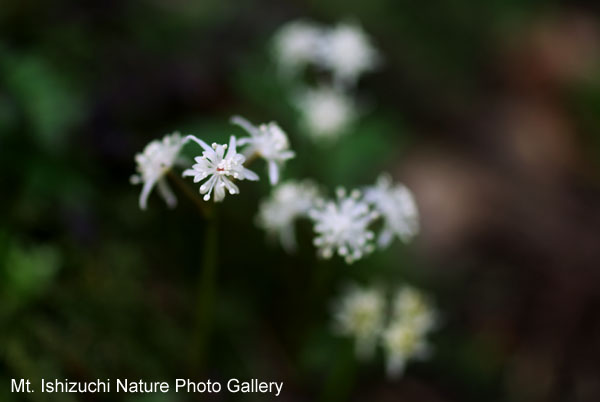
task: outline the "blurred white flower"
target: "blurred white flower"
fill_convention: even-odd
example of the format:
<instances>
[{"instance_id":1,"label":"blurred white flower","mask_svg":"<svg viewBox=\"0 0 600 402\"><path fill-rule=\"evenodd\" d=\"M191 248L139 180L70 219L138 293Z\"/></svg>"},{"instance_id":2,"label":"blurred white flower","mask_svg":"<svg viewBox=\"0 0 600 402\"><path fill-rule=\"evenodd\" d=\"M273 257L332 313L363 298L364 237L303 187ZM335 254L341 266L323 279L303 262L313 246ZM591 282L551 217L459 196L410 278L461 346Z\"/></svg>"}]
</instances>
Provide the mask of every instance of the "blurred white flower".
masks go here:
<instances>
[{"instance_id":1,"label":"blurred white flower","mask_svg":"<svg viewBox=\"0 0 600 402\"><path fill-rule=\"evenodd\" d=\"M296 103L301 115L302 123L310 135L317 140L332 141L338 138L349 125L353 123L357 116L358 112L353 100L349 96L344 93L327 86L322 86L315 89L308 89L299 94L296 99Z\"/></svg>"},{"instance_id":2,"label":"blurred white flower","mask_svg":"<svg viewBox=\"0 0 600 402\"><path fill-rule=\"evenodd\" d=\"M207 202L210 198L211 194L214 189L214 201L218 202L223 200L226 194L227 189L231 195L239 193L239 188L233 183L232 179L237 180L248 180L255 181L259 179L258 175L252 171L244 167L245 157L237 152L236 145L236 138L231 135L229 145L224 144L222 145L213 143L211 148L205 142L193 136L187 136L185 140L192 140L202 147L204 150L201 157L195 157L196 163L191 168L184 171L183 176L192 176L195 184L209 177L200 187L200 193L205 194L203 198Z\"/></svg>"},{"instance_id":3,"label":"blurred white flower","mask_svg":"<svg viewBox=\"0 0 600 402\"><path fill-rule=\"evenodd\" d=\"M394 319L391 323L384 331L382 335L382 341L383 347L386 357L386 363L388 376L394 378L398 377L402 375L407 361L413 359L422 359L427 358L430 353L430 348L425 339L423 332L419 327L401 319Z\"/></svg>"},{"instance_id":4,"label":"blurred white flower","mask_svg":"<svg viewBox=\"0 0 600 402\"><path fill-rule=\"evenodd\" d=\"M382 334L383 347L386 353L388 376L395 377L401 375L407 361L414 358L421 359L428 357L430 348L426 340L427 333L437 325L437 313L424 293L410 286L402 286L393 297L392 303L390 323L387 329Z\"/></svg>"},{"instance_id":5,"label":"blurred white flower","mask_svg":"<svg viewBox=\"0 0 600 402\"><path fill-rule=\"evenodd\" d=\"M299 20L286 23L276 32L274 40L274 52L276 60L282 72L289 75L297 72L308 64L313 63L316 61L320 52L319 50L323 43L323 30L314 23Z\"/></svg>"},{"instance_id":6,"label":"blurred white flower","mask_svg":"<svg viewBox=\"0 0 600 402\"><path fill-rule=\"evenodd\" d=\"M438 320L437 313L433 307L427 296L420 291L410 286L402 286L396 293L392 302L392 317L397 320L401 320L406 323L409 323L414 329L425 333L435 328Z\"/></svg>"},{"instance_id":7,"label":"blurred white flower","mask_svg":"<svg viewBox=\"0 0 600 402\"><path fill-rule=\"evenodd\" d=\"M362 288L355 285L347 290L334 306L333 316L336 330L339 334L355 337L358 356L363 358L371 356L376 345L379 341L385 356L388 376L394 378L402 375L407 362L414 359L427 359L433 350L427 340L428 333L434 328L437 314L427 297L421 291L409 286L402 286L393 297L390 306L385 295L379 288Z\"/></svg>"},{"instance_id":8,"label":"blurred white flower","mask_svg":"<svg viewBox=\"0 0 600 402\"><path fill-rule=\"evenodd\" d=\"M169 207L174 207L177 201L175 196L169 187L164 176L178 161L178 155L184 143L179 133L177 132L170 135L166 135L162 140L154 140L147 144L142 153L135 154L135 160L137 164L136 169L138 173L132 176L130 180L132 184L143 184L139 199L139 205L142 210L147 209L147 200L150 193L155 185L158 187L158 191Z\"/></svg>"},{"instance_id":9,"label":"blurred white flower","mask_svg":"<svg viewBox=\"0 0 600 402\"><path fill-rule=\"evenodd\" d=\"M257 224L264 229L272 236L278 236L284 249L289 252L295 250L296 246L295 229L294 224L297 219L305 215L312 206L318 196L318 188L312 181L306 180L301 182L292 181L288 181L277 186L268 199L261 202L257 219Z\"/></svg>"},{"instance_id":10,"label":"blurred white flower","mask_svg":"<svg viewBox=\"0 0 600 402\"><path fill-rule=\"evenodd\" d=\"M365 200L375 208L380 213L384 220L384 226L378 238L378 243L380 247L387 247L393 239L394 235L398 236L402 241L407 242L413 238L419 231L419 216L416 204L412 193L408 188L401 184L397 184L393 185L390 176L386 174L382 174L378 179L375 185L367 188L365 191Z\"/></svg>"},{"instance_id":11,"label":"blurred white flower","mask_svg":"<svg viewBox=\"0 0 600 402\"><path fill-rule=\"evenodd\" d=\"M289 149L289 141L285 132L281 129L277 123L272 122L255 126L245 119L238 116L231 118L232 123L241 127L250 134L250 137L243 138L238 141L238 145L248 145L244 152L245 156L249 157L255 153L267 161L269 177L271 184L274 185L279 181L280 174L279 170L285 161L294 157L294 152Z\"/></svg>"},{"instance_id":12,"label":"blurred white flower","mask_svg":"<svg viewBox=\"0 0 600 402\"><path fill-rule=\"evenodd\" d=\"M314 240L314 244L318 247L320 256L324 258L331 258L336 250L338 255L344 257L347 263L351 263L361 258L366 254L372 252L374 248L371 242L374 237L374 233L367 228L377 218L378 214L370 209L368 204L360 199L361 193L355 189L348 197L344 189L337 189L337 201L318 202L314 208L309 211L309 216L314 222L314 230L317 235Z\"/></svg>"},{"instance_id":13,"label":"blurred white flower","mask_svg":"<svg viewBox=\"0 0 600 402\"><path fill-rule=\"evenodd\" d=\"M384 296L380 290L375 288L363 288L353 285L347 289L343 295L334 306L334 329L339 333L346 336L351 336L355 338L356 352L358 357L362 359L370 357L373 353L383 326L385 310Z\"/></svg>"},{"instance_id":14,"label":"blurred white flower","mask_svg":"<svg viewBox=\"0 0 600 402\"><path fill-rule=\"evenodd\" d=\"M345 86L354 85L359 77L364 73L375 69L380 63L380 57L378 52L372 45L369 38L362 28L358 25L350 23L341 23L329 30L326 37L322 51L322 63L324 67L331 70L336 81Z\"/></svg>"}]
</instances>

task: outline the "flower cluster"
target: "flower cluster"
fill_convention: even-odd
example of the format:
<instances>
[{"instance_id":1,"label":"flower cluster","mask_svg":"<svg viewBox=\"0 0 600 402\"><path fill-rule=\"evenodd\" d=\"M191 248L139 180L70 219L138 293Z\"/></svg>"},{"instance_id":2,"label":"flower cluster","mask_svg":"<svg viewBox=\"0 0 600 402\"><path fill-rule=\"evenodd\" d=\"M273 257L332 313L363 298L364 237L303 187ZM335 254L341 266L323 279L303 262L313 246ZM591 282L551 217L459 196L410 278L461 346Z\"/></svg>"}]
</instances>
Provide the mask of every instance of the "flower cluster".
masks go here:
<instances>
[{"instance_id":1,"label":"flower cluster","mask_svg":"<svg viewBox=\"0 0 600 402\"><path fill-rule=\"evenodd\" d=\"M391 177L387 174L381 174L376 183L376 184L365 189L365 198L366 202L372 205L382 215L384 222L384 226L379 236L378 241L379 246L386 247L390 244L395 235L404 242L410 241L419 231L419 223L417 207L412 193L407 187L402 184L393 184Z\"/></svg>"},{"instance_id":2,"label":"flower cluster","mask_svg":"<svg viewBox=\"0 0 600 402\"><path fill-rule=\"evenodd\" d=\"M359 115L359 111L351 94L361 75L367 72L375 70L380 64L379 52L374 48L368 36L358 24L345 22L332 27L325 27L312 22L299 20L287 23L279 29L274 38L274 54L277 65L284 76L298 78L305 67L311 66L320 72L317 86L312 88L308 85L300 85L301 90L295 90L292 99L300 114L302 125L314 140L329 142L339 137L349 128Z\"/></svg>"},{"instance_id":3,"label":"flower cluster","mask_svg":"<svg viewBox=\"0 0 600 402\"><path fill-rule=\"evenodd\" d=\"M290 181L277 186L269 198L261 203L256 223L274 237L279 237L281 243L287 251L293 251L296 246L294 225L298 219L308 218L313 222L315 235L313 242L320 257L328 259L337 254L350 264L375 251L375 238L379 247L387 247L395 236L407 242L419 231L418 212L412 194L405 186L393 183L389 175L382 175L373 186L366 187L363 191L355 190L348 193L342 188L338 189L336 198L327 200L321 196L316 185L308 180L302 182ZM176 199L168 184L165 176L176 166L186 166L185 160L179 156L183 147L189 140L202 147L202 154L194 159L195 163L183 171L183 177L192 177L194 183L201 183L199 190L205 202L212 198L216 203L224 200L226 194L234 195L239 194L238 180L258 181L260 176L245 166L249 160L259 157L266 161L271 184L277 184L284 164L296 155L290 148L287 134L274 122L255 126L242 117L232 117L232 123L243 128L250 136L238 140L235 136L231 136L228 144L207 143L191 134L183 138L178 132L148 143L143 152L135 156L138 173L130 178L133 183L143 183L139 201L140 209L146 209L148 196L155 185L170 208L176 205ZM382 220L382 230L377 236L372 227L376 220ZM246 147L239 153L238 146Z\"/></svg>"},{"instance_id":4,"label":"flower cluster","mask_svg":"<svg viewBox=\"0 0 600 402\"><path fill-rule=\"evenodd\" d=\"M290 252L296 250L295 222L299 219L305 216L319 197L319 192L317 186L311 180L306 180L299 182L290 180L281 184L274 189L271 195L268 199L261 202L257 219L257 224L261 227L266 230L271 237L278 237L282 245L286 251Z\"/></svg>"},{"instance_id":5,"label":"flower cluster","mask_svg":"<svg viewBox=\"0 0 600 402\"><path fill-rule=\"evenodd\" d=\"M347 195L345 189L341 188L337 190L337 200L320 201L309 212L308 216L313 220L316 236L313 243L317 247L320 256L327 259L332 257L335 252L349 263L353 262L372 252L374 248L372 241L375 235L369 228L372 222L378 217L378 213L369 208L368 204L362 200L360 191L356 190Z\"/></svg>"},{"instance_id":6,"label":"flower cluster","mask_svg":"<svg viewBox=\"0 0 600 402\"><path fill-rule=\"evenodd\" d=\"M357 356L361 359L372 357L377 345L381 345L385 356L387 373L390 378L395 378L401 376L408 361L415 359L425 359L430 355L431 348L427 341L427 334L437 326L437 314L431 302L423 293L410 286L401 286L395 293L390 301L381 289L372 287L368 288L354 285L347 289L340 299L335 302L333 311L334 329L336 333L354 338Z\"/></svg>"},{"instance_id":7,"label":"flower cluster","mask_svg":"<svg viewBox=\"0 0 600 402\"><path fill-rule=\"evenodd\" d=\"M380 64L380 57L377 50L373 47L367 35L359 25L348 23L341 23L336 26L328 30L324 40L323 49L322 63L325 68L331 70L335 78L343 84L354 85L358 79L363 73L374 70Z\"/></svg>"},{"instance_id":8,"label":"flower cluster","mask_svg":"<svg viewBox=\"0 0 600 402\"><path fill-rule=\"evenodd\" d=\"M344 295L333 304L334 331L341 335L355 338L355 348L357 356L361 359L366 359L372 356L381 333L384 327L385 309L385 298L383 292L377 288L363 288L354 284L347 287Z\"/></svg>"},{"instance_id":9,"label":"flower cluster","mask_svg":"<svg viewBox=\"0 0 600 402\"><path fill-rule=\"evenodd\" d=\"M210 146L203 141L193 136L188 136L185 140L191 140L195 142L203 148L203 152L201 156L195 158L196 164L182 173L184 177L189 176L193 177L194 184L206 179L206 180L200 187L200 193L204 195L203 199L208 202L214 189L214 201L218 202L224 199L227 189L231 195L239 194L239 189L233 182L233 180L248 180L255 181L259 179L258 175L252 171L244 167L245 157L237 152L236 137L232 136L230 138L229 145L225 144L222 145L214 143Z\"/></svg>"},{"instance_id":10,"label":"flower cluster","mask_svg":"<svg viewBox=\"0 0 600 402\"><path fill-rule=\"evenodd\" d=\"M183 171L183 177L192 177L194 183L204 182L200 185L199 191L205 201L209 201L212 195L214 202L222 201L227 193L233 195L239 193L239 189L235 182L244 180L255 181L259 180L259 176L244 165L249 160L259 156L267 162L270 182L275 185L279 180L281 170L286 161L294 157L294 152L289 149L289 142L286 133L274 122L257 126L240 117L233 117L232 122L244 128L250 136L239 140L235 136L231 136L228 144L220 144L214 143L210 146L202 140L192 135L182 138L179 133L165 136L162 141L155 140L149 143L142 153L136 155L137 169L138 173L130 178L133 184L143 183L139 204L141 209L146 209L148 196L155 185L169 206L174 207L177 200L168 185L165 176L175 166L187 167L186 160L180 157L180 153L186 142L191 141L199 145L204 152L195 158L195 164ZM246 146L242 153L238 153L238 146Z\"/></svg>"},{"instance_id":11,"label":"flower cluster","mask_svg":"<svg viewBox=\"0 0 600 402\"><path fill-rule=\"evenodd\" d=\"M322 86L312 89L305 89L298 93L296 97L295 102L301 112L301 124L309 135L315 140L326 142L333 142L355 121L357 116L356 107L353 99L345 92L329 86Z\"/></svg>"},{"instance_id":12,"label":"flower cluster","mask_svg":"<svg viewBox=\"0 0 600 402\"><path fill-rule=\"evenodd\" d=\"M306 66L320 60L321 56L321 44L323 41L323 35L322 28L313 22L300 20L289 22L281 27L275 35L273 48L275 57L282 72L288 76L299 73Z\"/></svg>"},{"instance_id":13,"label":"flower cluster","mask_svg":"<svg viewBox=\"0 0 600 402\"><path fill-rule=\"evenodd\" d=\"M315 234L313 242L317 248L319 257L329 259L336 253L348 263L356 261L376 250L375 239L380 248L388 247L395 235L406 243L419 232L418 213L414 199L409 189L400 184L393 184L389 175L383 174L375 185L366 187L363 191L354 190L349 193L341 187L337 190L335 199L325 199L318 193L316 185L307 181L301 183L289 182L276 187L270 197L262 202L257 221L259 225L272 235L279 235L285 250L293 250L295 246L294 223L299 219L305 217L312 221ZM377 235L373 228L375 221L381 221L381 231Z\"/></svg>"},{"instance_id":14,"label":"flower cluster","mask_svg":"<svg viewBox=\"0 0 600 402\"><path fill-rule=\"evenodd\" d=\"M347 86L354 85L361 75L377 68L380 63L380 57L378 52L373 46L368 36L360 26L354 23L344 22L332 27L321 26L313 22L299 20L290 22L282 26L275 35L274 42L274 52L276 61L284 74L296 73L303 68L310 65L331 73L335 82Z\"/></svg>"},{"instance_id":15,"label":"flower cluster","mask_svg":"<svg viewBox=\"0 0 600 402\"><path fill-rule=\"evenodd\" d=\"M139 206L144 211L147 207L147 200L154 186L156 185L160 194L169 207L174 207L177 202L176 198L167 183L165 176L172 168L174 165L184 163L179 157L179 154L183 145L183 141L179 132L172 133L174 134L167 135L161 140L154 140L147 144L142 153L135 154L135 159L137 166L137 174L133 175L130 180L132 184L143 184L139 199Z\"/></svg>"},{"instance_id":16,"label":"flower cluster","mask_svg":"<svg viewBox=\"0 0 600 402\"><path fill-rule=\"evenodd\" d=\"M263 158L267 161L269 177L271 184L274 185L278 183L280 174L279 170L284 163L295 156L294 152L289 149L289 141L285 132L281 129L277 123L272 122L255 126L242 117L236 116L232 118L232 123L238 125L247 131L251 137L243 138L239 141L239 145L248 145L244 154L248 156L256 155Z\"/></svg>"},{"instance_id":17,"label":"flower cluster","mask_svg":"<svg viewBox=\"0 0 600 402\"><path fill-rule=\"evenodd\" d=\"M416 202L410 190L402 184L394 183L389 175L383 173L373 185L348 191L340 186L333 197L324 196L319 186L310 180L291 180L280 182L283 167L295 156L286 133L275 121L256 125L242 117L234 116L230 122L245 132L243 137L230 136L227 143L208 143L193 135L182 136L177 132L151 142L135 157L137 172L131 179L132 184L143 184L139 199L140 209L146 209L148 197L155 186L169 207L174 207L177 201L167 182L167 175L189 192L179 176L192 178L203 200L221 202L228 196L240 194L239 181L259 181L259 175L248 167L257 158L265 161L270 184L274 186L269 197L261 201L255 223L279 241L286 251L291 252L297 247L296 223L303 218L312 224L314 236L312 242L319 257L329 259L337 255L348 264L354 263L380 248L388 247L395 238L408 243L419 231L419 215ZM357 24L341 23L330 28L306 21L295 21L284 25L274 38L275 54L280 70L290 78L300 78L305 67L312 66L318 75L317 86L299 85L293 87L292 100L300 112L301 124L313 139L332 142L348 131L360 114L352 92L361 76L379 66L380 56L363 30ZM352 285L334 305L334 320L336 333L354 338L357 356L362 359L372 357L378 347L385 353L388 376L395 377L401 375L408 360L426 358L430 351L426 336L436 326L437 316L430 301L419 291L407 285L397 289L391 298L382 288ZM192 163L180 155L187 143L201 147ZM174 172L176 167L183 168L179 174Z\"/></svg>"}]
</instances>

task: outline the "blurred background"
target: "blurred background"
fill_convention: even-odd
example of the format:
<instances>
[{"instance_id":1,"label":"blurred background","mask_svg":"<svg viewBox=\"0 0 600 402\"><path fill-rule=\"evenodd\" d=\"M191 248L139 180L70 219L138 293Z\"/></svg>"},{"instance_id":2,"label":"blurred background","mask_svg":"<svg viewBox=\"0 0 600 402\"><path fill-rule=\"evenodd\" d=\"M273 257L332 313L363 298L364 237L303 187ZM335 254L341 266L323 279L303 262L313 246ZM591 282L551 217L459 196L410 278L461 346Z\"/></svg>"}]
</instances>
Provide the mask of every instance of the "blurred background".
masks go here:
<instances>
[{"instance_id":1,"label":"blurred background","mask_svg":"<svg viewBox=\"0 0 600 402\"><path fill-rule=\"evenodd\" d=\"M292 0L208 0L66 1L4 0L0 8L0 171L0 400L194 401L208 396L188 394L122 395L10 394L10 378L87 380L113 378L171 381L179 377L227 381L231 377L284 381L283 401L600 401L600 27L596 2L518 1ZM220 213L217 289L205 362L201 369L191 363L205 222L180 192L178 208L170 211L154 193L147 212L138 210L139 188L128 183L135 169L134 156L150 141L176 129L211 141L223 141L237 131L227 121L232 114L240 114L255 122L277 120L288 133L297 156L286 169L285 177L310 177L329 187L372 184L381 171L388 171L414 191L421 215L422 232L410 246L399 242L352 265L316 259L309 223L299 228L299 252L291 256L268 242L254 223L258 203L270 190L261 167L263 181L224 201ZM383 68L362 78L356 93L368 108L335 146L317 146L306 139L271 60L270 41L278 26L300 17L331 25L348 18L361 24L383 56ZM330 304L343 282L413 283L433 296L444 321L431 338L436 352L425 362L410 363L403 378L393 381L386 379L380 357L365 365L354 361L352 343L331 333ZM269 396L221 394L210 400L266 400Z\"/></svg>"}]
</instances>

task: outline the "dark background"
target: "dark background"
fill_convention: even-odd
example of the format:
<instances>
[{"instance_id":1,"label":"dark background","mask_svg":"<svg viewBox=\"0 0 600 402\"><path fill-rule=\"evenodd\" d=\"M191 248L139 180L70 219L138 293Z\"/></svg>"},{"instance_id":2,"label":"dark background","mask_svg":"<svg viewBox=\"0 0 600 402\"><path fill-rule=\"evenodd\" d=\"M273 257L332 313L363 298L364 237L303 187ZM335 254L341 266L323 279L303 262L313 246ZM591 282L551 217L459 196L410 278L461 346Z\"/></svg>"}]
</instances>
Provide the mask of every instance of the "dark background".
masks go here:
<instances>
[{"instance_id":1,"label":"dark background","mask_svg":"<svg viewBox=\"0 0 600 402\"><path fill-rule=\"evenodd\" d=\"M284 381L283 401L600 401L600 198L598 174L600 150L600 27L594 3L539 1L406 1L402 0L222 1L216 0L64 1L3 0L0 8L0 398L5 401L84 400L176 401L198 400L202 395L28 395L9 394L10 378L87 380L117 378L173 381L177 377L227 381L231 377ZM370 185L384 169L414 190L421 215L422 233L409 247L399 242L349 267L340 261L317 261L308 223L299 228L300 253L290 256L266 242L264 233L253 224L258 202L269 190L265 179L255 186L243 185L241 195L227 198L219 210L218 282L207 354L201 367L192 361L205 224L191 203L179 193L179 206L171 212L153 193L146 213L137 208L138 189L127 182L135 167L133 157L151 140L175 130L222 142L236 131L227 122L232 113L257 121L277 120L288 132L297 155L286 171L286 177L311 177L328 187ZM303 134L270 58L269 42L276 29L286 21L301 17L331 24L348 19L358 20L385 58L383 69L362 78L356 95L371 107L334 147L315 147ZM444 322L431 338L436 351L429 361L409 364L405 377L394 382L385 378L382 355L366 365L355 362L351 343L331 334L329 307L341 284L348 281L415 284L433 295ZM213 400L244 399L223 393ZM243 400L264 400L257 394Z\"/></svg>"}]
</instances>

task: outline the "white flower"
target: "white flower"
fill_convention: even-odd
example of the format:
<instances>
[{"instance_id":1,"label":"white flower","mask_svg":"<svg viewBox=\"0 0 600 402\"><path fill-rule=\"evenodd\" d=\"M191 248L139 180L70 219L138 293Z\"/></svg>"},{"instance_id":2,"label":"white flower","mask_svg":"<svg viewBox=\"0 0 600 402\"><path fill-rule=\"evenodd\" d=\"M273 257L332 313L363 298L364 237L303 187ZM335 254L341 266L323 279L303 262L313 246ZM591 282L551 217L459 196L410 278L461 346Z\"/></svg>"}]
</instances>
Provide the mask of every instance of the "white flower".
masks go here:
<instances>
[{"instance_id":1,"label":"white flower","mask_svg":"<svg viewBox=\"0 0 600 402\"><path fill-rule=\"evenodd\" d=\"M355 338L356 352L359 358L367 358L372 355L383 326L385 310L384 296L381 291L375 288L361 288L357 286L350 286L340 300L334 305L334 325L336 330L341 334L347 336L351 336Z\"/></svg>"},{"instance_id":2,"label":"white flower","mask_svg":"<svg viewBox=\"0 0 600 402\"><path fill-rule=\"evenodd\" d=\"M292 21L282 26L275 35L274 42L274 53L277 61L283 73L290 74L295 73L306 65L316 61L320 52L319 50L323 43L323 30L314 23L303 21Z\"/></svg>"},{"instance_id":3,"label":"white flower","mask_svg":"<svg viewBox=\"0 0 600 402\"><path fill-rule=\"evenodd\" d=\"M405 242L411 240L419 231L419 216L416 204L413 196L411 192L408 188L401 184L392 185L392 181L389 175L384 174L379 177L376 184L370 187L365 190L365 200L374 206L384 219L384 228L379 236L378 243L380 247L387 247L391 242L395 235Z\"/></svg>"},{"instance_id":4,"label":"white flower","mask_svg":"<svg viewBox=\"0 0 600 402\"><path fill-rule=\"evenodd\" d=\"M428 332L436 326L437 322L437 314L427 297L421 291L409 286L404 286L398 290L393 299L392 306L392 315L396 320L400 320L411 325L415 330L424 333Z\"/></svg>"},{"instance_id":5,"label":"white flower","mask_svg":"<svg viewBox=\"0 0 600 402\"><path fill-rule=\"evenodd\" d=\"M358 356L363 358L371 356L378 341L381 345L386 359L387 372L390 377L398 377L403 373L406 363L410 360L427 358L431 353L431 347L427 340L427 335L434 326L436 317L436 313L425 295L418 290L409 286L399 288L388 307L388 300L380 289L374 288L362 288L354 286L348 289L343 296L334 306L334 320L337 332L349 336L355 337Z\"/></svg>"},{"instance_id":6,"label":"white flower","mask_svg":"<svg viewBox=\"0 0 600 402\"><path fill-rule=\"evenodd\" d=\"M430 353L430 348L420 328L402 320L393 320L391 324L385 330L382 335L382 342L387 362L387 372L389 377L397 377L402 375L407 361L413 359L425 359Z\"/></svg>"},{"instance_id":7,"label":"white flower","mask_svg":"<svg viewBox=\"0 0 600 402\"><path fill-rule=\"evenodd\" d=\"M393 299L390 324L382 335L382 343L387 356L387 369L389 376L394 377L401 375L407 361L414 358L422 359L428 357L430 348L426 341L427 333L434 328L437 322L437 314L427 297L421 291L409 286L403 286L396 293Z\"/></svg>"},{"instance_id":8,"label":"white flower","mask_svg":"<svg viewBox=\"0 0 600 402\"><path fill-rule=\"evenodd\" d=\"M378 214L370 209L367 203L360 199L360 192L356 190L347 197L344 189L338 189L336 201L321 202L314 208L309 211L309 216L314 222L314 229L317 235L314 240L314 244L318 247L320 255L324 258L330 258L337 250L337 254L345 258L346 262L350 263L373 251L372 241L374 234L368 228L372 221L377 218Z\"/></svg>"},{"instance_id":9,"label":"white flower","mask_svg":"<svg viewBox=\"0 0 600 402\"><path fill-rule=\"evenodd\" d=\"M229 148L226 144L221 145L213 143L211 148L203 141L193 136L187 136L186 141L191 140L200 145L204 150L202 156L194 158L196 162L191 168L184 171L183 176L193 176L194 184L208 178L200 187L200 193L205 194L203 198L207 202L210 198L211 194L214 189L214 201L218 202L223 200L226 194L227 189L231 195L239 193L239 188L233 183L232 179L237 180L248 180L255 181L259 179L258 175L250 170L244 167L245 157L237 152L236 145L236 137L230 136Z\"/></svg>"},{"instance_id":10,"label":"white flower","mask_svg":"<svg viewBox=\"0 0 600 402\"><path fill-rule=\"evenodd\" d=\"M238 140L238 145L248 145L245 151L246 158L256 153L267 161L270 181L272 185L276 184L279 180L280 175L279 170L285 161L294 157L294 152L289 149L289 141L285 132L274 122L257 126L252 125L248 120L238 116L232 117L232 123L238 125L248 132L252 136Z\"/></svg>"},{"instance_id":11,"label":"white flower","mask_svg":"<svg viewBox=\"0 0 600 402\"><path fill-rule=\"evenodd\" d=\"M130 180L134 184L144 183L139 198L139 206L144 211L147 207L147 200L152 188L156 185L160 194L166 202L169 207L174 207L177 202L176 198L168 185L164 176L174 165L178 163L178 155L184 143L179 133L176 132L170 135L166 135L162 140L154 140L147 144L142 153L136 154L135 158L138 174L133 175Z\"/></svg>"},{"instance_id":12,"label":"white flower","mask_svg":"<svg viewBox=\"0 0 600 402\"><path fill-rule=\"evenodd\" d=\"M263 228L272 236L279 236L281 242L283 246L288 252L294 250L296 246L296 242L294 228L294 224L297 219L305 215L312 206L318 195L318 190L316 185L310 181L306 180L302 182L289 181L281 184L276 187L269 198L261 203L257 220L258 225Z\"/></svg>"},{"instance_id":13,"label":"white flower","mask_svg":"<svg viewBox=\"0 0 600 402\"><path fill-rule=\"evenodd\" d=\"M372 45L367 35L359 25L347 23L341 23L327 33L322 56L322 63L324 67L330 69L338 82L347 85L353 85L363 73L375 69L380 63L380 57L377 51Z\"/></svg>"},{"instance_id":14,"label":"white flower","mask_svg":"<svg viewBox=\"0 0 600 402\"><path fill-rule=\"evenodd\" d=\"M300 112L303 124L310 135L319 140L331 141L337 139L343 132L355 119L358 112L352 99L345 94L325 85L316 89L310 89L306 90L299 95L296 100L296 104Z\"/></svg>"}]
</instances>

